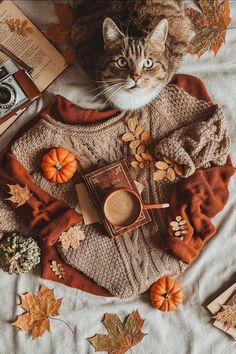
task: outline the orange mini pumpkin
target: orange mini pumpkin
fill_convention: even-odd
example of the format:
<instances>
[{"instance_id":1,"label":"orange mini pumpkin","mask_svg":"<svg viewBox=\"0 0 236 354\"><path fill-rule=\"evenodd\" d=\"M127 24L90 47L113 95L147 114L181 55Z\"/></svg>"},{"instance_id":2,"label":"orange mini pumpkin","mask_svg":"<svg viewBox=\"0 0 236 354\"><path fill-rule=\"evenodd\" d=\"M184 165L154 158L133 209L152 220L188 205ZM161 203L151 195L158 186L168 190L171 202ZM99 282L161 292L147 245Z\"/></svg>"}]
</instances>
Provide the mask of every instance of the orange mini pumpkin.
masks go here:
<instances>
[{"instance_id":1,"label":"orange mini pumpkin","mask_svg":"<svg viewBox=\"0 0 236 354\"><path fill-rule=\"evenodd\" d=\"M57 183L63 183L69 181L73 176L76 171L77 167L77 162L74 155L66 149L62 147L57 147L59 148L54 148L44 155L41 163L41 167L45 177L50 181Z\"/></svg>"},{"instance_id":2,"label":"orange mini pumpkin","mask_svg":"<svg viewBox=\"0 0 236 354\"><path fill-rule=\"evenodd\" d=\"M161 311L167 312L170 311L175 311L177 307L180 303L182 303L183 296L183 292L181 287L179 283L169 277L164 277L162 278L161 278L156 282L152 284L150 291L150 298L153 306Z\"/></svg>"}]
</instances>

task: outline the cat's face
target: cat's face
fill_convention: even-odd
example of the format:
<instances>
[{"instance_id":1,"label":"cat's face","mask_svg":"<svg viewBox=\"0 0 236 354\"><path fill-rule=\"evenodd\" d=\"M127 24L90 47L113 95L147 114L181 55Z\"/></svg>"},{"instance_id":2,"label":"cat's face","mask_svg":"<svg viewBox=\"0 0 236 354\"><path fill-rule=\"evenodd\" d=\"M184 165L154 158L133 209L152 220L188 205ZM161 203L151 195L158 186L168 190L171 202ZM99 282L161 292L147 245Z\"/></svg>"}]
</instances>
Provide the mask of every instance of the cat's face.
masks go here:
<instances>
[{"instance_id":1,"label":"cat's face","mask_svg":"<svg viewBox=\"0 0 236 354\"><path fill-rule=\"evenodd\" d=\"M136 39L127 37L122 33L111 19L106 18L103 25L103 35L105 47L105 55L102 69L98 71L97 80L102 82L101 89L108 103L112 104L122 110L130 110L139 108L147 104L158 95L166 82L167 70L167 62L164 53L166 40L168 32L168 24L167 20L163 20L155 27L153 31L144 38Z\"/></svg>"}]
</instances>

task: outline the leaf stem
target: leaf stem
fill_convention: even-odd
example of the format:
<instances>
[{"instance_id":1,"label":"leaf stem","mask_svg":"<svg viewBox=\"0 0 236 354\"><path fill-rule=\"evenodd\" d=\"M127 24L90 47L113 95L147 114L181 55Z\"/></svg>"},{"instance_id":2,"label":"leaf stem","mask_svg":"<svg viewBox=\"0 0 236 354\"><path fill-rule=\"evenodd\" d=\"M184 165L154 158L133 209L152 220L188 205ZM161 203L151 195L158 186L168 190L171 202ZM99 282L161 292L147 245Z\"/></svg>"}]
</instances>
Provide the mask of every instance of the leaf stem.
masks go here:
<instances>
[{"instance_id":1,"label":"leaf stem","mask_svg":"<svg viewBox=\"0 0 236 354\"><path fill-rule=\"evenodd\" d=\"M53 320L57 320L62 322L69 328L73 335L75 334L75 333L69 325L68 323L63 320L59 318L49 317L49 319Z\"/></svg>"}]
</instances>

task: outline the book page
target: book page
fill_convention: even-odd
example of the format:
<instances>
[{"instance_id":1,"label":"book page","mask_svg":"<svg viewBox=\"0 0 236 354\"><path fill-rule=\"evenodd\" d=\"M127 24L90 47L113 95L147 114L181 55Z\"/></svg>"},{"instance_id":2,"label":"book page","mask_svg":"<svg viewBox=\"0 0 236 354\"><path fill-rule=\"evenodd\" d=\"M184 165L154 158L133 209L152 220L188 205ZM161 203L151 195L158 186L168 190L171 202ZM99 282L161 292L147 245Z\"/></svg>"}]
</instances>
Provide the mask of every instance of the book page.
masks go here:
<instances>
[{"instance_id":1,"label":"book page","mask_svg":"<svg viewBox=\"0 0 236 354\"><path fill-rule=\"evenodd\" d=\"M31 75L33 80L38 88L41 92L47 88L60 74L66 67L65 61L62 55L47 39L21 11L11 0L3 0L0 4L0 43L28 65L33 68ZM27 20L28 26L32 28L32 33L28 33L27 37L21 36L16 33L10 31L9 27L5 23L6 19L10 19L10 18L23 20ZM15 115L0 125L0 135L19 117ZM1 63L8 59L6 55L0 52L0 63Z\"/></svg>"},{"instance_id":2,"label":"book page","mask_svg":"<svg viewBox=\"0 0 236 354\"><path fill-rule=\"evenodd\" d=\"M8 49L14 54L31 67L33 67L32 78L39 90L42 91L50 85L55 79L66 67L65 61L62 55L33 24L18 8L12 1L5 0L0 3L0 43ZM6 20L12 18L21 20L27 20L28 26L32 28L32 33L30 33L26 36L22 36L10 31L9 27L5 23ZM8 58L4 54L0 52L0 64Z\"/></svg>"}]
</instances>

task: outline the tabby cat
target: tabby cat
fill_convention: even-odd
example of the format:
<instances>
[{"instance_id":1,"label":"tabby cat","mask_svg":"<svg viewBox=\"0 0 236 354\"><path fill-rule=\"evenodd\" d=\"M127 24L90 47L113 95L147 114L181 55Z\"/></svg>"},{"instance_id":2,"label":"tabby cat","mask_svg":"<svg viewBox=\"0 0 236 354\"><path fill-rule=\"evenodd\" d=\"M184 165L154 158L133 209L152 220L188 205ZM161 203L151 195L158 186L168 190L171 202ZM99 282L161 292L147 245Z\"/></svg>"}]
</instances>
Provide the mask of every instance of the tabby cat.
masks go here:
<instances>
[{"instance_id":1,"label":"tabby cat","mask_svg":"<svg viewBox=\"0 0 236 354\"><path fill-rule=\"evenodd\" d=\"M121 110L131 110L139 108L147 104L156 97L170 80L180 64L189 42L190 28L190 23L184 12L182 0L82 0L77 9L78 16L73 36L76 42L79 61L84 71L95 84L98 91L96 97L103 96L106 104L112 105Z\"/></svg>"}]
</instances>

